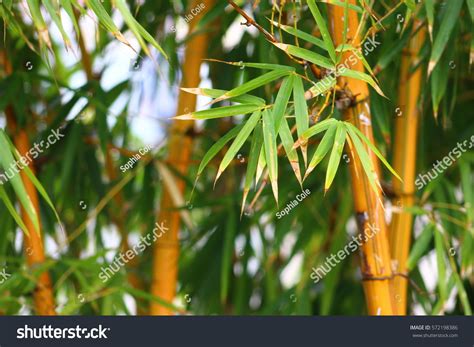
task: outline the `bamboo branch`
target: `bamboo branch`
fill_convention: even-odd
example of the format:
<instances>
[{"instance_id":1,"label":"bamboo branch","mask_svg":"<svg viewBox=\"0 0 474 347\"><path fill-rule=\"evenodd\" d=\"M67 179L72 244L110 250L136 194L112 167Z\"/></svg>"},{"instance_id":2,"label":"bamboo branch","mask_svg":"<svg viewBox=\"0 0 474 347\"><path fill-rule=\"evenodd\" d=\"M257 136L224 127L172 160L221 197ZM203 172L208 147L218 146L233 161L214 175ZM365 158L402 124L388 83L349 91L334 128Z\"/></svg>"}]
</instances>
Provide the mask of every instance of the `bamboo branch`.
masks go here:
<instances>
[{"instance_id":1,"label":"bamboo branch","mask_svg":"<svg viewBox=\"0 0 474 347\"><path fill-rule=\"evenodd\" d=\"M253 26L262 33L269 42L274 43L280 43L275 36L270 33L260 25L243 10L232 0L227 0L230 5L247 21L241 24L248 27ZM304 60L299 60L289 54L285 52L292 60L301 65L305 66L309 66L313 74L317 79L321 79L322 75L322 71L319 67L314 64Z\"/></svg>"}]
</instances>

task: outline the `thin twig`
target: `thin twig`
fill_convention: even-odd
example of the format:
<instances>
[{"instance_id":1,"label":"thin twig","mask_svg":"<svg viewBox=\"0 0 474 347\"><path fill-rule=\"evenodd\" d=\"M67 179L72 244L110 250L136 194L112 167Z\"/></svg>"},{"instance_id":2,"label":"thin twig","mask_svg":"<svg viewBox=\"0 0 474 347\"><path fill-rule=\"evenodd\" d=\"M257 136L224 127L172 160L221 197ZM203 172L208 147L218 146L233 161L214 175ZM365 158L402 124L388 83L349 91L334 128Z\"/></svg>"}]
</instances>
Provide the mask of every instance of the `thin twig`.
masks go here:
<instances>
[{"instance_id":1,"label":"thin twig","mask_svg":"<svg viewBox=\"0 0 474 347\"><path fill-rule=\"evenodd\" d=\"M260 25L243 10L232 0L227 0L230 5L247 21L240 24L248 26L254 26L258 31L262 33L269 42L274 43L280 43L275 36L270 33ZM299 60L294 57L286 52L285 52L288 56L291 59L297 63L303 66L309 66L314 76L319 80L323 76L321 69L316 65L305 60Z\"/></svg>"},{"instance_id":2,"label":"thin twig","mask_svg":"<svg viewBox=\"0 0 474 347\"><path fill-rule=\"evenodd\" d=\"M233 1L232 0L228 0L228 2L241 16L245 18L247 22L242 24L247 26L248 27L253 26L259 30L266 38L268 40L274 43L277 43L278 41L276 38L254 20Z\"/></svg>"}]
</instances>

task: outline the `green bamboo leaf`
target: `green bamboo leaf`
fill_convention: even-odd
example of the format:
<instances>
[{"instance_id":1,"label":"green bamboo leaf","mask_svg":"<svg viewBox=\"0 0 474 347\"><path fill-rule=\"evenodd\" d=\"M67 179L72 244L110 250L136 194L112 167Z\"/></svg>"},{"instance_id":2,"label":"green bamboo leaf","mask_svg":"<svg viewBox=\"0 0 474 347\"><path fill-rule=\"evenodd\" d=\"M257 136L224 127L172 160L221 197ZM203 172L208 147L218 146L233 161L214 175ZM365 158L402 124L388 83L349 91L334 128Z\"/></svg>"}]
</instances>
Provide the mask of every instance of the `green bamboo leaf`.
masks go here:
<instances>
[{"instance_id":1,"label":"green bamboo leaf","mask_svg":"<svg viewBox=\"0 0 474 347\"><path fill-rule=\"evenodd\" d=\"M434 227L433 223L428 223L424 228L420 235L416 238L411 249L410 254L407 261L407 267L410 272L417 266L419 260L422 256L428 252L429 248L433 235L434 231Z\"/></svg>"},{"instance_id":2,"label":"green bamboo leaf","mask_svg":"<svg viewBox=\"0 0 474 347\"><path fill-rule=\"evenodd\" d=\"M238 152L252 132L261 118L261 111L254 112L243 126L242 129L236 137L229 149L226 153L219 167L215 181L217 181L222 173L234 159L238 153Z\"/></svg>"},{"instance_id":3,"label":"green bamboo leaf","mask_svg":"<svg viewBox=\"0 0 474 347\"><path fill-rule=\"evenodd\" d=\"M270 111L264 109L263 114L263 126L264 148L266 161L268 165L268 171L273 193L276 201L278 203L278 159L276 139L274 120L272 119L272 115Z\"/></svg>"},{"instance_id":4,"label":"green bamboo leaf","mask_svg":"<svg viewBox=\"0 0 474 347\"><path fill-rule=\"evenodd\" d=\"M329 151L332 146L334 142L335 133L339 123L332 123L329 127L318 146L314 154L305 174L304 181L308 176L323 159Z\"/></svg>"},{"instance_id":5,"label":"green bamboo leaf","mask_svg":"<svg viewBox=\"0 0 474 347\"><path fill-rule=\"evenodd\" d=\"M44 5L52 19L58 28L60 32L66 46L67 47L71 47L70 39L69 38L62 24L62 22L60 16L60 11L59 4L56 0L42 0L43 5Z\"/></svg>"},{"instance_id":6,"label":"green bamboo leaf","mask_svg":"<svg viewBox=\"0 0 474 347\"><path fill-rule=\"evenodd\" d=\"M327 69L335 69L335 64L329 59L317 53L311 51L307 49L299 47L292 45L281 43L272 43L280 49L293 56L300 58L317 65L323 67Z\"/></svg>"},{"instance_id":7,"label":"green bamboo leaf","mask_svg":"<svg viewBox=\"0 0 474 347\"><path fill-rule=\"evenodd\" d=\"M286 118L283 118L283 120L278 131L281 140L291 166L300 185L302 184L302 180L301 175L298 155L296 151L293 147L294 146L294 142L288 122Z\"/></svg>"},{"instance_id":8,"label":"green bamboo leaf","mask_svg":"<svg viewBox=\"0 0 474 347\"><path fill-rule=\"evenodd\" d=\"M433 34L434 14L434 0L425 0L424 3L427 16L428 24L428 28L430 39L432 42L433 40ZM469 0L467 1L471 1L473 0Z\"/></svg>"},{"instance_id":9,"label":"green bamboo leaf","mask_svg":"<svg viewBox=\"0 0 474 347\"><path fill-rule=\"evenodd\" d=\"M467 0L467 4L471 19L472 24L474 24L474 0ZM471 66L474 62L474 35L471 35L470 54L470 64Z\"/></svg>"},{"instance_id":10,"label":"green bamboo leaf","mask_svg":"<svg viewBox=\"0 0 474 347\"><path fill-rule=\"evenodd\" d=\"M64 158L61 162L61 172L59 181L60 183L56 188L57 195L59 195L63 188L69 186L74 172L74 168L77 163L76 150L80 144L82 140L83 132L83 124L75 122L70 126L70 130L68 133L68 137L65 139L66 143L64 147Z\"/></svg>"},{"instance_id":11,"label":"green bamboo leaf","mask_svg":"<svg viewBox=\"0 0 474 347\"><path fill-rule=\"evenodd\" d=\"M408 8L412 11L414 11L416 9L416 5L415 0L404 0L404 2Z\"/></svg>"},{"instance_id":12,"label":"green bamboo leaf","mask_svg":"<svg viewBox=\"0 0 474 347\"><path fill-rule=\"evenodd\" d=\"M316 4L315 0L308 0L308 4L311 12L318 26L320 31L327 50L334 64L336 63L336 57L335 48L330 35L325 21L321 14L317 5Z\"/></svg>"},{"instance_id":13,"label":"green bamboo leaf","mask_svg":"<svg viewBox=\"0 0 474 347\"><path fill-rule=\"evenodd\" d=\"M439 105L446 92L448 84L449 72L449 66L447 57L445 55L441 58L443 63L436 65L431 75L431 81L432 101L434 116L436 120L438 117Z\"/></svg>"},{"instance_id":14,"label":"green bamboo leaf","mask_svg":"<svg viewBox=\"0 0 474 347\"><path fill-rule=\"evenodd\" d=\"M85 0L87 5L95 14L98 18L100 24L107 30L112 33L116 39L125 44L131 47L130 43L127 41L115 24L103 6L100 0Z\"/></svg>"},{"instance_id":15,"label":"green bamboo leaf","mask_svg":"<svg viewBox=\"0 0 474 347\"><path fill-rule=\"evenodd\" d=\"M18 225L25 233L25 234L29 236L29 232L28 229L21 218L21 217L16 210L13 204L9 198L2 185L0 185L0 198L5 204L9 212Z\"/></svg>"},{"instance_id":16,"label":"green bamboo leaf","mask_svg":"<svg viewBox=\"0 0 474 347\"><path fill-rule=\"evenodd\" d=\"M218 98L228 92L227 90L214 89L202 88L180 88L184 91L192 94L204 96L214 98ZM265 100L261 98L252 95L246 94L238 96L230 99L233 101L244 104L250 104L261 105L261 106L265 105Z\"/></svg>"},{"instance_id":17,"label":"green bamboo leaf","mask_svg":"<svg viewBox=\"0 0 474 347\"><path fill-rule=\"evenodd\" d=\"M316 46L324 49L327 50L324 41L314 36L296 28L279 23L275 21L271 21L272 24L280 28L284 31L296 37L306 41L315 45Z\"/></svg>"},{"instance_id":18,"label":"green bamboo leaf","mask_svg":"<svg viewBox=\"0 0 474 347\"><path fill-rule=\"evenodd\" d=\"M0 6L0 16L3 20L7 28L16 36L20 36L28 46L33 52L37 52L34 46L31 42L27 35L23 32L22 26L16 19L14 14L12 13L11 9L6 6Z\"/></svg>"},{"instance_id":19,"label":"green bamboo leaf","mask_svg":"<svg viewBox=\"0 0 474 347\"><path fill-rule=\"evenodd\" d=\"M438 276L438 287L440 295L439 299L443 304L447 300L448 296L447 288L446 269L445 258L445 254L443 244L443 237L437 227L434 231L434 235L436 255L437 262Z\"/></svg>"},{"instance_id":20,"label":"green bamboo leaf","mask_svg":"<svg viewBox=\"0 0 474 347\"><path fill-rule=\"evenodd\" d=\"M445 49L454 27L459 18L460 12L463 2L464 1L450 1L446 3L446 10L441 22L438 32L434 40L432 50L428 67L428 75L430 75L433 70L441 57L441 56Z\"/></svg>"},{"instance_id":21,"label":"green bamboo leaf","mask_svg":"<svg viewBox=\"0 0 474 347\"><path fill-rule=\"evenodd\" d=\"M251 148L249 154L249 158L247 166L246 174L245 178L243 195L241 213L241 217L244 211L247 197L251 187L253 179L256 174L259 157L259 155L262 149L263 139L262 129L262 125L260 122L255 129L252 139Z\"/></svg>"},{"instance_id":22,"label":"green bamboo leaf","mask_svg":"<svg viewBox=\"0 0 474 347\"><path fill-rule=\"evenodd\" d=\"M11 183L14 190L21 204L27 213L29 217L33 223L36 232L40 233L38 215L21 179L18 166L10 150L9 142L5 133L2 128L0 131L0 164L5 171L11 171L14 166L18 171L13 174L9 181Z\"/></svg>"},{"instance_id":23,"label":"green bamboo leaf","mask_svg":"<svg viewBox=\"0 0 474 347\"><path fill-rule=\"evenodd\" d=\"M362 14L364 11L362 7L354 4L348 4L348 2L349 1L335 0L317 0L320 2L342 7L346 5L347 3L350 10L352 10Z\"/></svg>"},{"instance_id":24,"label":"green bamboo leaf","mask_svg":"<svg viewBox=\"0 0 474 347\"><path fill-rule=\"evenodd\" d=\"M118 289L122 293L128 293L133 296L136 297L144 299L150 302L155 302L173 311L179 312L183 310L182 309L166 300L151 294L149 292L140 290L127 285L128 286L119 286Z\"/></svg>"},{"instance_id":25,"label":"green bamboo leaf","mask_svg":"<svg viewBox=\"0 0 474 347\"><path fill-rule=\"evenodd\" d=\"M296 123L298 136L301 138L302 134L308 129L309 125L309 119L308 110L305 97L305 93L302 80L299 76L295 76L293 87L293 95L295 111ZM307 165L307 142L301 142L301 148L305 165Z\"/></svg>"},{"instance_id":26,"label":"green bamboo leaf","mask_svg":"<svg viewBox=\"0 0 474 347\"><path fill-rule=\"evenodd\" d=\"M329 118L317 123L311 127L302 134L301 135L298 140L295 144L295 147L298 147L300 144L300 142L304 142L309 140L308 139L316 135L321 132L325 131L333 124L337 123L338 121L333 118Z\"/></svg>"},{"instance_id":27,"label":"green bamboo leaf","mask_svg":"<svg viewBox=\"0 0 474 347\"><path fill-rule=\"evenodd\" d=\"M275 130L277 134L278 132L283 118L284 118L287 107L291 94L293 87L294 75L291 75L284 79L277 95L273 108L273 113L275 121Z\"/></svg>"},{"instance_id":28,"label":"green bamboo leaf","mask_svg":"<svg viewBox=\"0 0 474 347\"><path fill-rule=\"evenodd\" d=\"M474 187L472 184L472 175L471 164L466 160L460 160L459 164L461 180L461 185L464 198L464 205L466 210L467 222L468 227L464 230L463 245L461 253L461 271L462 273L466 272L470 265L473 253L474 241Z\"/></svg>"},{"instance_id":29,"label":"green bamboo leaf","mask_svg":"<svg viewBox=\"0 0 474 347\"><path fill-rule=\"evenodd\" d=\"M216 59L205 59L205 61L222 63L225 64L230 65L237 66L241 68L248 68L246 67L253 68L267 70L285 70L289 72L292 72L296 69L290 66L275 64L266 63L262 63L242 62L244 61L236 62L232 62L224 61Z\"/></svg>"},{"instance_id":30,"label":"green bamboo leaf","mask_svg":"<svg viewBox=\"0 0 474 347\"><path fill-rule=\"evenodd\" d=\"M346 135L346 128L342 122L337 123L337 127L334 144L330 155L326 177L325 184L325 193L329 189L335 177L340 161L344 147Z\"/></svg>"},{"instance_id":31,"label":"green bamboo leaf","mask_svg":"<svg viewBox=\"0 0 474 347\"><path fill-rule=\"evenodd\" d=\"M63 227L58 213L52 201L43 186L36 177L32 171L28 166L24 166L23 169L26 174L37 190L47 203L50 207L54 214L60 226ZM20 154L14 146L8 137L5 138L9 143L11 151L14 155L17 161L21 160Z\"/></svg>"},{"instance_id":32,"label":"green bamboo leaf","mask_svg":"<svg viewBox=\"0 0 474 347\"><path fill-rule=\"evenodd\" d=\"M365 68L376 81L376 78L370 65L367 61L362 53L357 48L352 45L348 44L342 44L336 48L337 53L338 52L344 52L351 51L357 58L361 60Z\"/></svg>"},{"instance_id":33,"label":"green bamboo leaf","mask_svg":"<svg viewBox=\"0 0 474 347\"><path fill-rule=\"evenodd\" d=\"M261 106L257 105L251 105L245 104L243 105L234 105L222 107L199 111L193 112L186 114L173 117L174 119L185 120L200 120L213 119L234 116L238 115L247 114L255 111L261 109Z\"/></svg>"},{"instance_id":34,"label":"green bamboo leaf","mask_svg":"<svg viewBox=\"0 0 474 347\"><path fill-rule=\"evenodd\" d=\"M145 42L146 41L158 50L167 60L169 59L166 53L151 35L142 27L140 23L136 21L129 9L127 4L126 4L125 0L115 0L115 4L118 10L119 10L128 26L135 36L143 50L150 58L152 58L151 54Z\"/></svg>"},{"instance_id":35,"label":"green bamboo leaf","mask_svg":"<svg viewBox=\"0 0 474 347\"><path fill-rule=\"evenodd\" d=\"M363 72L347 69L341 69L340 71L340 75L346 77L352 78L364 81L372 86L377 92L379 94L382 96L386 97L378 85L373 78L369 75Z\"/></svg>"},{"instance_id":36,"label":"green bamboo leaf","mask_svg":"<svg viewBox=\"0 0 474 347\"><path fill-rule=\"evenodd\" d=\"M232 129L218 140L216 143L214 143L204 156L198 168L196 180L197 180L209 163L220 151L230 140L237 136L237 134L242 130L243 124Z\"/></svg>"},{"instance_id":37,"label":"green bamboo leaf","mask_svg":"<svg viewBox=\"0 0 474 347\"><path fill-rule=\"evenodd\" d=\"M223 251L221 264L220 283L220 295L221 303L225 303L227 299L229 286L230 276L233 267L232 258L234 255L234 243L235 235L237 231L237 223L235 213L235 209L229 207L230 213L227 219L224 237Z\"/></svg>"},{"instance_id":38,"label":"green bamboo leaf","mask_svg":"<svg viewBox=\"0 0 474 347\"><path fill-rule=\"evenodd\" d=\"M40 4L39 0L26 0L28 7L30 11L33 22L38 32L38 36L40 40L40 42L44 42L50 50L52 50L52 46L50 38L48 29L41 13Z\"/></svg>"},{"instance_id":39,"label":"green bamboo leaf","mask_svg":"<svg viewBox=\"0 0 474 347\"><path fill-rule=\"evenodd\" d=\"M257 88L267 84L290 73L288 70L275 70L267 73L245 83L227 92L223 95L212 102L212 104L219 102L223 100L242 95Z\"/></svg>"},{"instance_id":40,"label":"green bamboo leaf","mask_svg":"<svg viewBox=\"0 0 474 347\"><path fill-rule=\"evenodd\" d=\"M465 315L470 316L472 316L472 309L469 300L469 298L465 289L462 281L459 275L455 270L452 275L452 278L454 278L455 284L457 288L460 301L464 311Z\"/></svg>"},{"instance_id":41,"label":"green bamboo leaf","mask_svg":"<svg viewBox=\"0 0 474 347\"><path fill-rule=\"evenodd\" d=\"M347 126L348 123L345 123L346 129L357 153L365 173L374 192L378 192L380 184L377 175L373 166L372 161L368 153L359 138L355 131L353 126Z\"/></svg>"},{"instance_id":42,"label":"green bamboo leaf","mask_svg":"<svg viewBox=\"0 0 474 347\"><path fill-rule=\"evenodd\" d=\"M466 0L467 2L468 9L470 14L471 18L473 21L474 23L474 0Z\"/></svg>"},{"instance_id":43,"label":"green bamboo leaf","mask_svg":"<svg viewBox=\"0 0 474 347\"><path fill-rule=\"evenodd\" d=\"M404 31L401 38L394 43L390 48L385 50L381 55L376 64L374 70L379 71L386 69L391 62L399 57L402 51L407 45L408 42L411 37L411 31Z\"/></svg>"},{"instance_id":44,"label":"green bamboo leaf","mask_svg":"<svg viewBox=\"0 0 474 347\"><path fill-rule=\"evenodd\" d=\"M378 157L391 173L401 181L401 178L386 160L373 143L356 127L352 124L348 122L346 122L346 126L347 126L354 130L364 142L372 151Z\"/></svg>"},{"instance_id":45,"label":"green bamboo leaf","mask_svg":"<svg viewBox=\"0 0 474 347\"><path fill-rule=\"evenodd\" d=\"M68 16L72 22L76 33L79 33L80 31L78 23L75 15L73 9L72 5L70 0L59 0L62 8L64 8L64 9L68 15Z\"/></svg>"},{"instance_id":46,"label":"green bamboo leaf","mask_svg":"<svg viewBox=\"0 0 474 347\"><path fill-rule=\"evenodd\" d=\"M263 146L262 146L259 157L257 165L257 170L255 178L255 185L256 187L267 165L265 157L265 151Z\"/></svg>"}]
</instances>

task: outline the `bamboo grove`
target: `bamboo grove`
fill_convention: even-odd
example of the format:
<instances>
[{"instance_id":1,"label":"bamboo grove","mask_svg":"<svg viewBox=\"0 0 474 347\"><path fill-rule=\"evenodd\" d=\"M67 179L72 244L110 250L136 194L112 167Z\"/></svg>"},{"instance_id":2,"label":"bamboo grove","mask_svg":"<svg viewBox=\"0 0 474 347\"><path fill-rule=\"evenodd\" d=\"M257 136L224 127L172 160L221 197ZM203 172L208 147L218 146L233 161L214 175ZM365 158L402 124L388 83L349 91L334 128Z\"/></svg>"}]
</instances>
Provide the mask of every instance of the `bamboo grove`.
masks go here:
<instances>
[{"instance_id":1,"label":"bamboo grove","mask_svg":"<svg viewBox=\"0 0 474 347\"><path fill-rule=\"evenodd\" d=\"M251 315L364 315L471 314L474 300L474 195L473 186L474 108L474 0L334 0L146 1L124 0L4 0L0 2L1 29L0 80L0 314L161 315L190 314Z\"/></svg>"}]
</instances>

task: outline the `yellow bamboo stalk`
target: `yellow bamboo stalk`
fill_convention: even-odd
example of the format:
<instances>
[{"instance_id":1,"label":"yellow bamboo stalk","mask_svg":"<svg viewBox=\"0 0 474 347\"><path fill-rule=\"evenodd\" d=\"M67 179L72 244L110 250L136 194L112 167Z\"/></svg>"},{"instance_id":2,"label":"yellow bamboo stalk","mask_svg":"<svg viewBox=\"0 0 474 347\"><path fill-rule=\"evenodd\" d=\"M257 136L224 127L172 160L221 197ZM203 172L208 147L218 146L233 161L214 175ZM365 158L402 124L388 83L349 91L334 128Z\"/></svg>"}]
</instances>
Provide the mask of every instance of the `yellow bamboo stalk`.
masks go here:
<instances>
[{"instance_id":1,"label":"yellow bamboo stalk","mask_svg":"<svg viewBox=\"0 0 474 347\"><path fill-rule=\"evenodd\" d=\"M25 235L24 246L28 265L32 268L39 266L45 262L45 257L41 233L37 232L25 209L21 208L21 213L22 217L29 232L29 236ZM50 277L48 272L43 272L38 276L37 285L33 294L35 306L35 310L38 315L56 315L55 309L54 296ZM21 177L27 193L31 200L37 215L40 216L38 195L33 183L23 169L21 173ZM21 156L26 156L31 147L29 141L26 131L20 130L13 140ZM34 166L30 162L29 167L34 174Z\"/></svg>"},{"instance_id":2,"label":"yellow bamboo stalk","mask_svg":"<svg viewBox=\"0 0 474 347\"><path fill-rule=\"evenodd\" d=\"M20 175L28 195L32 202L34 208L38 217L40 230L38 231L24 208L21 208L21 215L29 234L24 236L24 249L27 263L30 268L41 266L45 261L45 257L42 238L38 195L33 183L23 169ZM54 296L51 280L48 272L44 271L38 275L37 283L33 294L34 308L37 315L56 315ZM26 156L31 147L27 133L24 129L18 128L13 108L9 104L6 108L7 125L10 132L13 136L14 143L21 156ZM0 51L0 62L4 69L5 75L11 75L13 71L5 51ZM35 171L33 163L29 163L30 170L34 173Z\"/></svg>"},{"instance_id":3,"label":"yellow bamboo stalk","mask_svg":"<svg viewBox=\"0 0 474 347\"><path fill-rule=\"evenodd\" d=\"M179 246L178 235L181 223L179 212L176 211L171 194L163 184L163 196L161 200L158 222L164 222L168 230L154 243L153 276L151 290L151 294L168 302L172 302L176 294L179 253ZM169 144L168 163L181 173L186 174L189 166L192 147L192 138L190 133L195 125L193 121L179 121L173 122L169 132ZM183 64L183 78L181 83L182 87L198 86L200 81L200 68L202 60L206 57L208 42L208 35L201 33L193 36L187 44ZM181 114L194 111L196 106L196 96L192 94L181 91L178 98L177 114ZM150 314L155 315L169 315L173 314L172 310L154 302L150 305ZM205 11L211 10L215 0L193 0L189 11L203 3ZM190 32L192 32L200 19L195 18L190 21ZM176 181L180 192L184 192L185 184L181 179Z\"/></svg>"},{"instance_id":4,"label":"yellow bamboo stalk","mask_svg":"<svg viewBox=\"0 0 474 347\"><path fill-rule=\"evenodd\" d=\"M394 155L393 165L403 181L393 179L393 188L395 196L392 202L394 206L399 208L412 206L414 202L414 184L416 168L416 157L419 117L420 117L419 100L423 71L419 67L415 72L409 70L418 63L420 51L426 35L426 30L423 26L410 40L408 47L404 50L401 65L399 89L399 105L400 111L395 121L395 135L393 151ZM401 274L406 274L407 270L406 265L410 248L413 218L411 213L400 210L396 210L393 215L390 227L390 244L395 272ZM393 281L396 300L397 314L406 316L407 308L407 292L408 282L406 277L396 276Z\"/></svg>"},{"instance_id":5,"label":"yellow bamboo stalk","mask_svg":"<svg viewBox=\"0 0 474 347\"><path fill-rule=\"evenodd\" d=\"M393 275L391 267L391 260L389 248L387 228L384 216L383 200L381 191L375 192L371 189L369 181L364 173L360 160L353 149L349 148L353 159L350 164L351 182L358 225L360 233L367 233L370 229L375 230L376 234L361 246L361 270L364 280L363 284L369 315L394 315L394 297L391 282ZM340 77L337 85L355 97L355 104L344 111L346 120L350 121L361 130L370 141L374 142L369 103L369 92L367 83L356 79ZM344 18L344 7L338 6L329 6L330 25L335 45L343 44ZM354 46L359 46L360 37L350 37L357 32L359 21L355 11L349 10L348 15L348 38ZM380 172L379 163L375 155L369 149L371 161L377 172ZM362 63L358 58L356 63L351 65L351 70L365 71ZM352 52L347 52L341 60L348 59ZM354 5L356 0L347 0Z\"/></svg>"}]
</instances>

